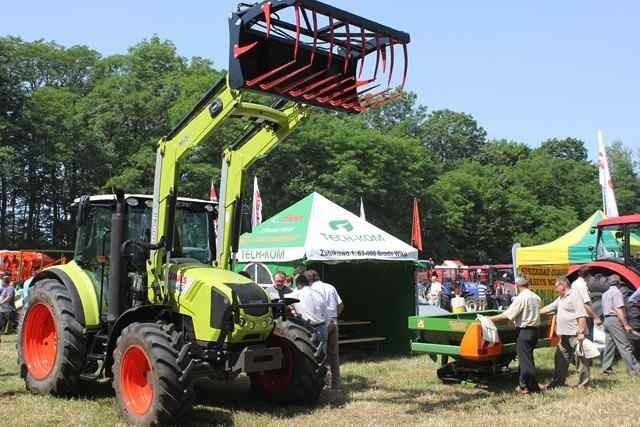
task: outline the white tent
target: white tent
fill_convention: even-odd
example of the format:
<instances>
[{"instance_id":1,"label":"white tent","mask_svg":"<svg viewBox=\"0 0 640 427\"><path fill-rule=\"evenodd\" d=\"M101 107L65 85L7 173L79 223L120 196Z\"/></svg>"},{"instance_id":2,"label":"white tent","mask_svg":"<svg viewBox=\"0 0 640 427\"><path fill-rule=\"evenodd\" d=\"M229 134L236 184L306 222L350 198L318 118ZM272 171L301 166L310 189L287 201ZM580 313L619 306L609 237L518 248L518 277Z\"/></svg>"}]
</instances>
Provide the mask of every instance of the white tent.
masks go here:
<instances>
[{"instance_id":1,"label":"white tent","mask_svg":"<svg viewBox=\"0 0 640 427\"><path fill-rule=\"evenodd\" d=\"M241 263L266 262L273 263L302 260L333 262L363 260L406 261L417 260L418 250L348 211L319 194L315 192L265 221L252 232L241 236L237 260Z\"/></svg>"}]
</instances>

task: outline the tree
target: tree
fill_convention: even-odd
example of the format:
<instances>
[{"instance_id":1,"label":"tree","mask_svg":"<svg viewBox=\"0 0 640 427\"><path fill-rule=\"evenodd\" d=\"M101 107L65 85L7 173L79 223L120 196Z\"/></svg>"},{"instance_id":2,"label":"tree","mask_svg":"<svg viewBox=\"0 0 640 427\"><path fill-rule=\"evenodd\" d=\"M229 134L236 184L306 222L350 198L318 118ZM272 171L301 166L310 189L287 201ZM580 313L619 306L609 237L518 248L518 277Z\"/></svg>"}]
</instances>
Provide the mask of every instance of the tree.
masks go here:
<instances>
[{"instance_id":1,"label":"tree","mask_svg":"<svg viewBox=\"0 0 640 427\"><path fill-rule=\"evenodd\" d=\"M551 138L544 141L536 151L549 155L551 157L561 160L587 161L587 151L584 142L578 139L569 137L561 139L555 138Z\"/></svg>"},{"instance_id":2,"label":"tree","mask_svg":"<svg viewBox=\"0 0 640 427\"><path fill-rule=\"evenodd\" d=\"M363 116L363 119L367 125L382 132L390 132L396 129L398 133L406 135L416 136L420 126L426 118L427 107L420 105L416 105L417 101L416 93L408 92L395 100L377 108L366 111Z\"/></svg>"},{"instance_id":3,"label":"tree","mask_svg":"<svg viewBox=\"0 0 640 427\"><path fill-rule=\"evenodd\" d=\"M487 133L475 120L471 115L444 109L431 112L419 129L418 134L434 161L442 164L446 170L451 170L458 161L477 155L485 142Z\"/></svg>"},{"instance_id":4,"label":"tree","mask_svg":"<svg viewBox=\"0 0 640 427\"><path fill-rule=\"evenodd\" d=\"M639 209L640 191L640 177L634 167L632 150L620 141L616 141L607 148L607 154L611 173L619 212L621 215L628 214L637 213Z\"/></svg>"},{"instance_id":5,"label":"tree","mask_svg":"<svg viewBox=\"0 0 640 427\"><path fill-rule=\"evenodd\" d=\"M482 145L475 159L482 164L488 164L498 166L514 166L518 161L526 159L530 156L532 149L525 144L514 141L501 139L497 140L492 140Z\"/></svg>"},{"instance_id":6,"label":"tree","mask_svg":"<svg viewBox=\"0 0 640 427\"><path fill-rule=\"evenodd\" d=\"M408 239L410 226L410 209L412 197L422 195L427 187L434 179L437 172L427 152L417 139L384 134L370 127L359 118L318 111L314 111L305 123L299 127L287 141L276 148L267 159L258 162L248 175L256 174L260 180L261 193L266 216L274 214L313 191L317 191L352 211L357 212L360 196L364 198L367 211L367 219L391 233Z\"/></svg>"}]
</instances>

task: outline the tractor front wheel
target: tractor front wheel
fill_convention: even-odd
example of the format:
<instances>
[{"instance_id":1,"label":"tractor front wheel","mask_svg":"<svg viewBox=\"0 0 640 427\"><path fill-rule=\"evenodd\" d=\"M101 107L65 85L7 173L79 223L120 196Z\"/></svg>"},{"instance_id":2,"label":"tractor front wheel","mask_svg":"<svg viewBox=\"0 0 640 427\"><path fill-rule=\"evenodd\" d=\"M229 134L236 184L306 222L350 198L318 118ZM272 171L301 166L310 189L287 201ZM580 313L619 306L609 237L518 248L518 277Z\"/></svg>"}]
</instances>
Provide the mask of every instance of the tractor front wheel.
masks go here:
<instances>
[{"instance_id":1,"label":"tractor front wheel","mask_svg":"<svg viewBox=\"0 0 640 427\"><path fill-rule=\"evenodd\" d=\"M326 369L323 365L324 355L318 344L314 342L312 334L307 328L297 323L289 321L277 321L276 327L272 336L267 345L281 348L283 355L283 366L279 370L267 371L250 375L252 390L262 399L277 404L287 404L294 403L308 405L314 404L318 399L323 388Z\"/></svg>"},{"instance_id":2,"label":"tractor front wheel","mask_svg":"<svg viewBox=\"0 0 640 427\"><path fill-rule=\"evenodd\" d=\"M183 369L178 363L178 356L183 344L182 334L176 332L173 324L159 323L134 323L125 328L118 339L114 352L113 385L122 414L129 423L136 425L177 425L189 424L191 418L194 392L188 376L183 375Z\"/></svg>"},{"instance_id":3,"label":"tractor front wheel","mask_svg":"<svg viewBox=\"0 0 640 427\"><path fill-rule=\"evenodd\" d=\"M37 283L31 291L28 304L23 309L23 314L18 327L18 357L21 374L29 391L40 394L72 395L77 392L77 387L86 352L86 337L83 326L79 321L81 313L77 314L68 291L59 281L47 279Z\"/></svg>"}]
</instances>

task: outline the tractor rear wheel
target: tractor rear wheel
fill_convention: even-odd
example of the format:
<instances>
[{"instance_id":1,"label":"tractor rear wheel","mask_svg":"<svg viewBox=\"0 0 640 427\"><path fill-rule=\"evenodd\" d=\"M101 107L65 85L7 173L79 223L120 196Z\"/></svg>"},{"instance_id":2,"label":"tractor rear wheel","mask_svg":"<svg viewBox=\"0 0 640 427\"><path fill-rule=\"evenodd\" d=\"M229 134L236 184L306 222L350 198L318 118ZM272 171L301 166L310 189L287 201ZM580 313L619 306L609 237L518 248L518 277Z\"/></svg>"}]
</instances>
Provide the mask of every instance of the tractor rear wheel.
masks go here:
<instances>
[{"instance_id":1,"label":"tractor rear wheel","mask_svg":"<svg viewBox=\"0 0 640 427\"><path fill-rule=\"evenodd\" d=\"M178 357L183 345L182 334L177 332L172 324L159 323L133 323L125 328L118 339L114 352L113 385L122 414L129 423L136 425L182 425L189 424L191 419L194 393L190 379L183 375L183 368L178 363Z\"/></svg>"},{"instance_id":2,"label":"tractor rear wheel","mask_svg":"<svg viewBox=\"0 0 640 427\"><path fill-rule=\"evenodd\" d=\"M275 330L267 345L281 348L283 355L283 365L281 369L272 371L250 374L252 390L262 399L277 404L285 404L294 403L308 405L314 404L318 399L323 388L326 369L323 365L324 355L317 344L313 340L313 335L309 329L297 323L288 320L286 321L277 321Z\"/></svg>"},{"instance_id":3,"label":"tractor rear wheel","mask_svg":"<svg viewBox=\"0 0 640 427\"><path fill-rule=\"evenodd\" d=\"M30 293L27 306L22 309L24 313L18 326L18 357L21 374L29 391L40 394L71 395L77 392L77 387L86 353L86 336L83 325L80 323L81 313L77 314L68 291L58 280L46 279L36 284Z\"/></svg>"}]
</instances>

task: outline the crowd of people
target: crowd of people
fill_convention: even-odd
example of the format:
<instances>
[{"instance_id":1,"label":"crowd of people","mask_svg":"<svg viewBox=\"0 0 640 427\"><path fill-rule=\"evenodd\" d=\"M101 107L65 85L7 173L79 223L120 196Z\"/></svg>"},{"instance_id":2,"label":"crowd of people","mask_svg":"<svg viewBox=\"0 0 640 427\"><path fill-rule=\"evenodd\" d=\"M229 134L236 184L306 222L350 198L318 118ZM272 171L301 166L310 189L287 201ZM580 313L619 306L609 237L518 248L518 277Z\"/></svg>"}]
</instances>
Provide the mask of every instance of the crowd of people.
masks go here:
<instances>
[{"instance_id":1,"label":"crowd of people","mask_svg":"<svg viewBox=\"0 0 640 427\"><path fill-rule=\"evenodd\" d=\"M338 336L339 338L338 319L344 309L343 301L334 286L321 280L319 274L316 270L299 268L293 276L288 276L280 270L274 274L274 284L265 290L272 300L288 297L297 299L299 302L292 304L292 314L301 318L307 322L327 356L327 361L331 374L331 387L335 389L340 388L340 370ZM295 284L295 288L291 285Z\"/></svg>"},{"instance_id":2,"label":"crowd of people","mask_svg":"<svg viewBox=\"0 0 640 427\"><path fill-rule=\"evenodd\" d=\"M626 315L624 298L620 289L625 284L618 275L612 274L606 280L607 290L602 296L602 317L595 312L592 305L592 298L587 285L589 274L588 268L584 267L579 270L578 278L571 283L566 277L559 277L555 283L555 290L558 296L552 303L542 307L542 299L529 288L529 280L525 277L516 277L518 293L508 308L502 313L488 317L493 322L507 319L515 324L517 335L516 351L519 363L519 380L518 391L523 394L537 393L544 389L550 389L565 386L571 363L576 365L578 372L578 387L587 387L590 383L590 370L592 361L601 355L593 343L593 325L604 325L605 337L605 348L601 361L602 372L606 375L613 373L611 369L617 352L626 365L630 376L640 376L640 367L633 353L630 336L636 333L630 324ZM534 356L534 349L537 343L541 314L555 313L555 333L558 338L554 356L554 370L551 381L542 387L538 384ZM630 298L640 299L640 291L636 291Z\"/></svg>"},{"instance_id":3,"label":"crowd of people","mask_svg":"<svg viewBox=\"0 0 640 427\"><path fill-rule=\"evenodd\" d=\"M476 281L472 284L474 288L472 293L468 291L469 283L466 285L460 281L455 281L443 284L440 280L435 270L431 270L428 283L419 282L417 285L417 298L419 304L428 305L446 309L454 313L458 313L466 311L468 305L474 311L480 311L495 308L500 308L507 307L511 301L511 294L506 289L505 280L507 279L502 277L491 285L487 283L487 278L482 276L479 270L476 275ZM474 303L469 304L470 301Z\"/></svg>"}]
</instances>

